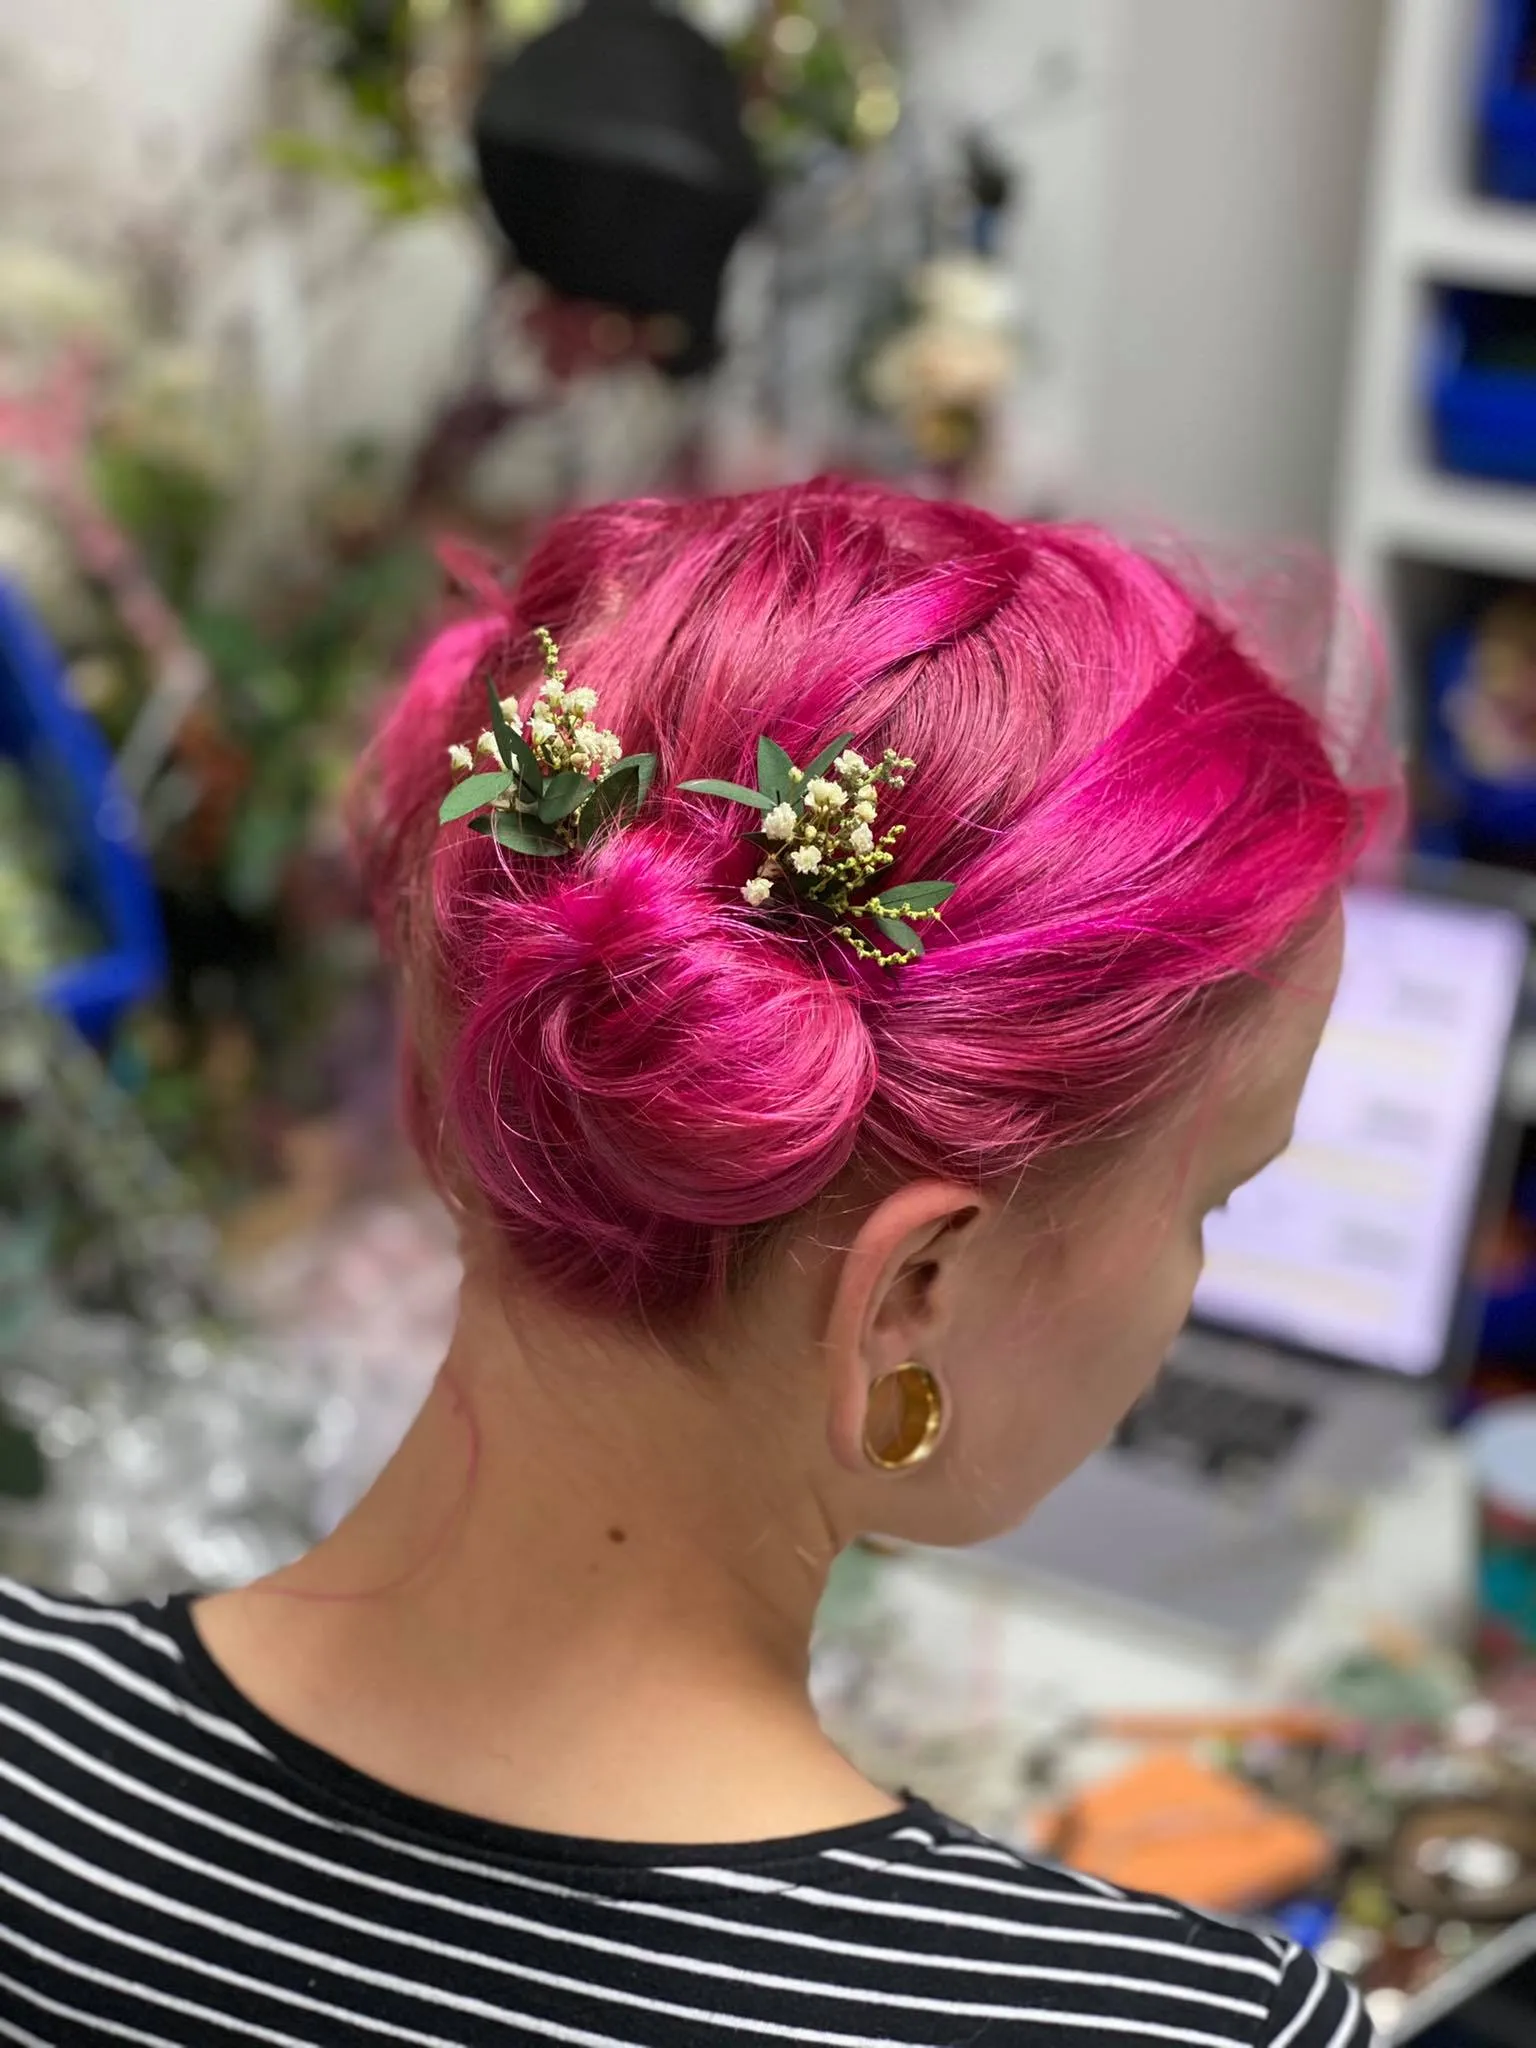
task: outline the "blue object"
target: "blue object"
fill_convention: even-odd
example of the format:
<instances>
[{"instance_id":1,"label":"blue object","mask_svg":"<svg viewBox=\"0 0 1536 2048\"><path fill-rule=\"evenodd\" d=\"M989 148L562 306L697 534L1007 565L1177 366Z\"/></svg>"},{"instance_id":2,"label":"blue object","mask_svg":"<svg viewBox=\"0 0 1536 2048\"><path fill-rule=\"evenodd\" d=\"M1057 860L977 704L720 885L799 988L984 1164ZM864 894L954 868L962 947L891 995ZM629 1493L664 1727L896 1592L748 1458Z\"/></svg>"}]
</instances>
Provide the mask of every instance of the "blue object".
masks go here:
<instances>
[{"instance_id":1,"label":"blue object","mask_svg":"<svg viewBox=\"0 0 1536 2048\"><path fill-rule=\"evenodd\" d=\"M114 780L110 753L97 726L70 698L61 661L44 630L13 587L0 578L0 752L23 763L29 783L61 828L68 861L66 884L103 935L103 950L58 969L41 984L41 998L94 1043L104 1043L124 1010L154 991L164 975L165 946L152 875L138 841L135 811Z\"/></svg>"},{"instance_id":2,"label":"blue object","mask_svg":"<svg viewBox=\"0 0 1536 2048\"><path fill-rule=\"evenodd\" d=\"M1436 458L1444 469L1510 482L1536 485L1536 370L1478 367L1477 347L1514 318L1527 323L1536 344L1536 301L1510 301L1492 294L1454 291L1444 294L1432 331L1428 376L1428 406Z\"/></svg>"},{"instance_id":3,"label":"blue object","mask_svg":"<svg viewBox=\"0 0 1536 2048\"><path fill-rule=\"evenodd\" d=\"M1424 753L1435 780L1453 806L1454 852L1475 858L1518 857L1536 854L1536 780L1504 783L1484 780L1466 768L1446 715L1447 700L1466 674L1475 645L1472 627L1461 625L1442 634L1432 646L1429 668L1429 711ZM1432 850L1422 843L1427 835L1420 833L1421 851ZM1445 826L1431 828L1443 835Z\"/></svg>"},{"instance_id":4,"label":"blue object","mask_svg":"<svg viewBox=\"0 0 1536 2048\"><path fill-rule=\"evenodd\" d=\"M1316 1950L1332 1931L1337 1917L1336 1908L1326 1900L1298 1899L1281 1908L1272 1915L1272 1926L1306 1950Z\"/></svg>"},{"instance_id":5,"label":"blue object","mask_svg":"<svg viewBox=\"0 0 1536 2048\"><path fill-rule=\"evenodd\" d=\"M1478 1356L1508 1364L1526 1365L1536 1360L1536 1267L1492 1277L1484 1283L1484 1313ZM1536 1221L1536 1174L1523 1174L1514 1194L1513 1213L1524 1222Z\"/></svg>"},{"instance_id":6,"label":"blue object","mask_svg":"<svg viewBox=\"0 0 1536 2048\"><path fill-rule=\"evenodd\" d=\"M1532 0L1490 0L1486 56L1482 78L1479 113L1481 186L1490 195L1524 203L1536 202L1536 84L1526 77L1527 56L1533 44Z\"/></svg>"}]
</instances>

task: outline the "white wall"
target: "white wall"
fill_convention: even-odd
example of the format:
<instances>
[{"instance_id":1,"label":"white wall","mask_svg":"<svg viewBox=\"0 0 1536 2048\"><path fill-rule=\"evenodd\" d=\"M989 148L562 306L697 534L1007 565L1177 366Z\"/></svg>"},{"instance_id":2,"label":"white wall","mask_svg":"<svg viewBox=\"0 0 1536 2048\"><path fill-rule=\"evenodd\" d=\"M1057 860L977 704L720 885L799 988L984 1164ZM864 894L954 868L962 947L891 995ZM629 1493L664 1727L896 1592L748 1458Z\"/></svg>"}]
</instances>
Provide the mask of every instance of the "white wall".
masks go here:
<instances>
[{"instance_id":1,"label":"white wall","mask_svg":"<svg viewBox=\"0 0 1536 2048\"><path fill-rule=\"evenodd\" d=\"M1117 12L1115 100L1100 294L1090 358L1083 366L1081 459L1084 490L1096 506L1169 523L1190 535L1328 539L1382 8L1381 0L1111 0Z\"/></svg>"},{"instance_id":2,"label":"white wall","mask_svg":"<svg viewBox=\"0 0 1536 2048\"><path fill-rule=\"evenodd\" d=\"M1073 493L1084 429L1084 372L1093 352L1105 244L1110 125L1113 113L1118 0L910 0L909 91L919 110L945 136L983 134L1018 174L1018 199L1005 225L1004 253L1018 277L1026 377L1007 425L1006 470L1024 507L1050 506Z\"/></svg>"}]
</instances>

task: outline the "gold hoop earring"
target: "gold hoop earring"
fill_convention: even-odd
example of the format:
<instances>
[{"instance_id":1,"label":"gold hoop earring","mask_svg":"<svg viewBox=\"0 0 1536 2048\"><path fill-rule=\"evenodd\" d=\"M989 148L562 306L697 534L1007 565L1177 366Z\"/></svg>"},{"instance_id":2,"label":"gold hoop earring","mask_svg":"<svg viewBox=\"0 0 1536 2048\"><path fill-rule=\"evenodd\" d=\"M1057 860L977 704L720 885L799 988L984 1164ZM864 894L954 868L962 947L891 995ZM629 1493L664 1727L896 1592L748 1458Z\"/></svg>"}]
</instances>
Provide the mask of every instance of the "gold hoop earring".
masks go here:
<instances>
[{"instance_id":1,"label":"gold hoop earring","mask_svg":"<svg viewBox=\"0 0 1536 2048\"><path fill-rule=\"evenodd\" d=\"M944 1400L938 1381L924 1366L910 1362L876 1379L871 1385L863 1435L863 1449L868 1462L881 1472L908 1472L927 1461L937 1446L944 1422Z\"/></svg>"}]
</instances>

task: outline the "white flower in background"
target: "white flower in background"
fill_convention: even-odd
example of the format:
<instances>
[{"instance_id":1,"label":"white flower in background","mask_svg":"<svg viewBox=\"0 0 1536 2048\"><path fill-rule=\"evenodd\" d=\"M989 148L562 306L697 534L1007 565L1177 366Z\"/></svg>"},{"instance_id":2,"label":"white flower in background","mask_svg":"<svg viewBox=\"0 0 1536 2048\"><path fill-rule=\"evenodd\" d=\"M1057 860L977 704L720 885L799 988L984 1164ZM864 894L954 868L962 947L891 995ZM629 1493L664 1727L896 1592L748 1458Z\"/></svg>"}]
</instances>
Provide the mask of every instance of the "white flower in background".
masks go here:
<instances>
[{"instance_id":1,"label":"white flower in background","mask_svg":"<svg viewBox=\"0 0 1536 2048\"><path fill-rule=\"evenodd\" d=\"M873 832L867 823L859 823L849 835L849 844L853 851L862 857L866 857L873 853L875 845Z\"/></svg>"},{"instance_id":2,"label":"white flower in background","mask_svg":"<svg viewBox=\"0 0 1536 2048\"><path fill-rule=\"evenodd\" d=\"M757 0L686 0L682 11L705 33L722 42L731 42L752 27L761 11Z\"/></svg>"},{"instance_id":3,"label":"white flower in background","mask_svg":"<svg viewBox=\"0 0 1536 2048\"><path fill-rule=\"evenodd\" d=\"M794 808L787 803L780 803L764 817L762 827L763 835L773 841L787 841L794 837L798 821Z\"/></svg>"},{"instance_id":4,"label":"white flower in background","mask_svg":"<svg viewBox=\"0 0 1536 2048\"><path fill-rule=\"evenodd\" d=\"M520 729L522 720L518 699L514 695L500 699L500 708L503 715L516 729Z\"/></svg>"},{"instance_id":5,"label":"white flower in background","mask_svg":"<svg viewBox=\"0 0 1536 2048\"><path fill-rule=\"evenodd\" d=\"M456 772L465 773L473 771L474 758L469 746L461 744L453 744L447 749L451 765Z\"/></svg>"},{"instance_id":6,"label":"white flower in background","mask_svg":"<svg viewBox=\"0 0 1536 2048\"><path fill-rule=\"evenodd\" d=\"M240 473L254 435L249 407L234 398L215 356L203 350L181 344L156 346L128 364L123 384L104 414L104 429L114 441L130 445L135 453L188 472L213 485L233 483Z\"/></svg>"},{"instance_id":7,"label":"white flower in background","mask_svg":"<svg viewBox=\"0 0 1536 2048\"><path fill-rule=\"evenodd\" d=\"M822 859L821 850L815 846L802 846L792 849L788 855L789 864L800 874L814 874L820 869Z\"/></svg>"},{"instance_id":8,"label":"white flower in background","mask_svg":"<svg viewBox=\"0 0 1536 2048\"><path fill-rule=\"evenodd\" d=\"M1017 368L1017 352L1009 337L960 324L929 319L902 330L878 351L868 370L869 392L885 410L903 415L939 408L978 407L998 399L1012 384Z\"/></svg>"},{"instance_id":9,"label":"white flower in background","mask_svg":"<svg viewBox=\"0 0 1536 2048\"><path fill-rule=\"evenodd\" d=\"M0 573L20 585L54 635L67 642L84 642L99 629L97 606L75 556L52 519L39 503L32 502L19 466L14 473L0 463Z\"/></svg>"},{"instance_id":10,"label":"white flower in background","mask_svg":"<svg viewBox=\"0 0 1536 2048\"><path fill-rule=\"evenodd\" d=\"M933 259L920 267L912 280L913 297L922 311L938 320L975 329L999 331L1009 328L1016 314L1013 282L999 263L971 254L957 254Z\"/></svg>"},{"instance_id":11,"label":"white flower in background","mask_svg":"<svg viewBox=\"0 0 1536 2048\"><path fill-rule=\"evenodd\" d=\"M806 801L808 806L820 810L838 810L845 806L848 800L848 793L840 785L825 779L813 779L806 786Z\"/></svg>"},{"instance_id":12,"label":"white flower in background","mask_svg":"<svg viewBox=\"0 0 1536 2048\"><path fill-rule=\"evenodd\" d=\"M772 884L769 878L760 876L753 878L743 885L742 896L750 907L759 907L767 901L771 894Z\"/></svg>"},{"instance_id":13,"label":"white flower in background","mask_svg":"<svg viewBox=\"0 0 1536 2048\"><path fill-rule=\"evenodd\" d=\"M860 754L850 748L844 751L833 764L835 772L846 779L859 779L868 775L868 764Z\"/></svg>"},{"instance_id":14,"label":"white flower in background","mask_svg":"<svg viewBox=\"0 0 1536 2048\"><path fill-rule=\"evenodd\" d=\"M529 736L533 744L538 745L553 739L558 731L557 726L548 718L535 715L530 721Z\"/></svg>"},{"instance_id":15,"label":"white flower in background","mask_svg":"<svg viewBox=\"0 0 1536 2048\"><path fill-rule=\"evenodd\" d=\"M117 280L100 268L76 263L34 243L19 241L0 243L0 338L27 347L57 348L61 344L84 342L119 354L134 337L135 324L128 295Z\"/></svg>"},{"instance_id":16,"label":"white flower in background","mask_svg":"<svg viewBox=\"0 0 1536 2048\"><path fill-rule=\"evenodd\" d=\"M478 754L494 757L499 760L499 753L494 735L489 729L480 734L475 748Z\"/></svg>"},{"instance_id":17,"label":"white flower in background","mask_svg":"<svg viewBox=\"0 0 1536 2048\"><path fill-rule=\"evenodd\" d=\"M897 419L921 447L936 441L941 445L963 429L950 415L982 415L1010 390L1019 373L1019 340L1015 325L1017 312L1010 280L999 264L970 254L942 257L920 267L911 279L914 316L877 348L865 369L866 388L877 405Z\"/></svg>"}]
</instances>

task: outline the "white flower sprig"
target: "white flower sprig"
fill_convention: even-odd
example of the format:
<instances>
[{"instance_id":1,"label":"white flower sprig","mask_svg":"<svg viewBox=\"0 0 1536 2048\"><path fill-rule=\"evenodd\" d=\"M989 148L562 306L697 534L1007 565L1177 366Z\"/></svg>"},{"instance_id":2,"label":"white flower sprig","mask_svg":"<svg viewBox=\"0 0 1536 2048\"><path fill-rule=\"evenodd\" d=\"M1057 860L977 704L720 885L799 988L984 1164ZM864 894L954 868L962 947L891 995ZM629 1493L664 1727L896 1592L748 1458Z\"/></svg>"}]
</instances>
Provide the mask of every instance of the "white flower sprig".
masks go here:
<instances>
[{"instance_id":1,"label":"white flower sprig","mask_svg":"<svg viewBox=\"0 0 1536 2048\"><path fill-rule=\"evenodd\" d=\"M541 856L558 855L587 845L600 827L624 812L637 810L647 798L657 761L653 754L625 756L619 736L593 723L598 698L590 688L569 689L555 639L545 627L534 630L544 653L545 677L525 725L516 696L498 700L492 682L486 681L491 723L472 749L461 743L447 749L453 770L464 777L443 800L438 817L442 825L467 817L472 830L491 834L510 850ZM498 760L500 768L475 773L475 754Z\"/></svg>"},{"instance_id":2,"label":"white flower sprig","mask_svg":"<svg viewBox=\"0 0 1536 2048\"><path fill-rule=\"evenodd\" d=\"M803 904L834 920L834 929L859 957L892 967L922 958L924 946L915 924L936 921L956 885L949 882L910 882L865 895L894 863L903 825L877 830L882 790L900 790L916 763L888 749L873 767L851 747L852 734L844 734L804 769L796 767L782 748L765 736L758 743L758 789L711 779L682 784L684 790L723 798L761 813L757 830L749 836L763 854L756 874L743 885L742 896L751 908L766 908L782 889ZM876 946L848 920L867 921L887 943Z\"/></svg>"}]
</instances>

